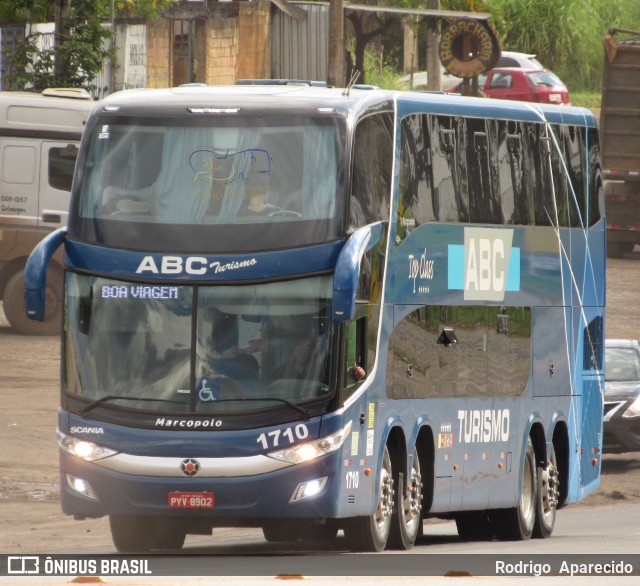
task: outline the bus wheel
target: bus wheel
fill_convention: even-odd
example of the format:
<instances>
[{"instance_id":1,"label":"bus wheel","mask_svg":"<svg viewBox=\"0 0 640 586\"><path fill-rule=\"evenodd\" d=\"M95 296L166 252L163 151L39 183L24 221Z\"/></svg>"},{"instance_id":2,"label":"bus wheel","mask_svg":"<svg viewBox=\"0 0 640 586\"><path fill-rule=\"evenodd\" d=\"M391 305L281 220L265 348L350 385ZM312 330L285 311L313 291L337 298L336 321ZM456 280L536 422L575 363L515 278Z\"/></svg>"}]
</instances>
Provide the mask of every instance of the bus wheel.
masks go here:
<instances>
[{"instance_id":1,"label":"bus wheel","mask_svg":"<svg viewBox=\"0 0 640 586\"><path fill-rule=\"evenodd\" d=\"M512 540L516 541L529 539L533 533L536 518L537 498L537 469L534 448L529 436L523 460L522 473L522 489L517 506L511 509L503 509L491 511L491 518L493 529L498 540L505 541Z\"/></svg>"},{"instance_id":2,"label":"bus wheel","mask_svg":"<svg viewBox=\"0 0 640 586\"><path fill-rule=\"evenodd\" d=\"M159 517L133 516L119 516L111 515L109 519L113 543L118 551L122 553L144 553L153 549L168 550L178 550L182 548L186 537L186 529L180 523L173 520Z\"/></svg>"},{"instance_id":3,"label":"bus wheel","mask_svg":"<svg viewBox=\"0 0 640 586\"><path fill-rule=\"evenodd\" d=\"M62 278L59 271L54 269L49 269L47 273L45 317L43 321L27 319L24 301L24 271L20 270L10 278L6 285L3 297L3 307L5 315L10 325L18 332L25 335L40 335L44 336L59 335L61 331L62 319L62 295L63 287Z\"/></svg>"},{"instance_id":4,"label":"bus wheel","mask_svg":"<svg viewBox=\"0 0 640 586\"><path fill-rule=\"evenodd\" d=\"M537 475L538 480L537 489L537 503L536 520L533 535L538 538L548 538L553 532L560 495L560 489L559 476L554 448L552 446L551 457L546 468L538 468Z\"/></svg>"},{"instance_id":5,"label":"bus wheel","mask_svg":"<svg viewBox=\"0 0 640 586\"><path fill-rule=\"evenodd\" d=\"M394 500L393 476L390 456L387 447L385 446L383 458L383 463L380 473L380 485L377 506L375 512L371 516L349 519L344 528L344 532L350 549L354 551L373 551L380 552L385 549L390 533Z\"/></svg>"},{"instance_id":6,"label":"bus wheel","mask_svg":"<svg viewBox=\"0 0 640 586\"><path fill-rule=\"evenodd\" d=\"M410 478L405 491L402 482L398 482L395 498L395 504L389 541L389 548L406 550L412 548L418 535L421 523L422 496L422 479L420 469L420 464L417 450L414 449L412 470Z\"/></svg>"}]
</instances>

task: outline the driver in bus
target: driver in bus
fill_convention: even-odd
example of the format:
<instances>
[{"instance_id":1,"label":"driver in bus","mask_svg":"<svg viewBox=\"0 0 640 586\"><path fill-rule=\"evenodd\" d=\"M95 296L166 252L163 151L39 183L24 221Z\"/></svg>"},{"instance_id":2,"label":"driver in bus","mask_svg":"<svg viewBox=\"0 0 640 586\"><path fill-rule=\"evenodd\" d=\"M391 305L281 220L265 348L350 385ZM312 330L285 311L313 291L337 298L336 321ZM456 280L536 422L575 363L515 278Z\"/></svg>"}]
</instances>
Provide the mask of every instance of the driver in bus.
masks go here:
<instances>
[{"instance_id":1,"label":"driver in bus","mask_svg":"<svg viewBox=\"0 0 640 586\"><path fill-rule=\"evenodd\" d=\"M295 344L290 359L278 368L275 372L276 378L295 379L307 379L316 374L314 371L313 357L314 345L310 338L300 338ZM366 372L362 366L356 364L347 371L353 378L357 383L366 377Z\"/></svg>"}]
</instances>

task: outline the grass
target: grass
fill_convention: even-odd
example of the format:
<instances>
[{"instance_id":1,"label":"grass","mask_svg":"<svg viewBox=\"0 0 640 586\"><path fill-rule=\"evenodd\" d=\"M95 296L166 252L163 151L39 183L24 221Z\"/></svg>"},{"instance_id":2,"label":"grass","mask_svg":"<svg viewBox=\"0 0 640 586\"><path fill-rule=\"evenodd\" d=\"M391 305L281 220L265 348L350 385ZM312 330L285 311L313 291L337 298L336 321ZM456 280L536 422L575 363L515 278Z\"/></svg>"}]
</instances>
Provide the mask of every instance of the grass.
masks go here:
<instances>
[{"instance_id":1,"label":"grass","mask_svg":"<svg viewBox=\"0 0 640 586\"><path fill-rule=\"evenodd\" d=\"M593 92L574 92L570 92L571 103L573 106L577 106L592 109L599 109L601 106L601 94Z\"/></svg>"}]
</instances>

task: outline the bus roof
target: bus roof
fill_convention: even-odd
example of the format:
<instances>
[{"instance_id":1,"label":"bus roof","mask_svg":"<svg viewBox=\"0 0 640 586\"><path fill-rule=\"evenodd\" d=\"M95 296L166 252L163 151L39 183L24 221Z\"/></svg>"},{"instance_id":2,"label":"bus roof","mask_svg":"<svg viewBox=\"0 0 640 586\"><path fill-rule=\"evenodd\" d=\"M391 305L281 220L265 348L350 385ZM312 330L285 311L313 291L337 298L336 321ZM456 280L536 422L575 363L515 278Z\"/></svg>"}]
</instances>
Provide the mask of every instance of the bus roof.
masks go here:
<instances>
[{"instance_id":1,"label":"bus roof","mask_svg":"<svg viewBox=\"0 0 640 586\"><path fill-rule=\"evenodd\" d=\"M344 88L334 88L301 82L289 83L275 83L265 80L263 84L255 83L227 86L208 86L201 83L164 89L147 89L125 90L111 95L104 99L100 110L129 115L154 115L159 116L191 114L195 115L234 114L275 114L306 115L324 113L346 116L360 112L368 112L396 107L401 116L418 111L447 115L487 117L501 119L575 124L596 127L596 121L591 111L581 108L482 98L472 98L440 92L412 92L384 90L370 86L357 86L350 89L348 94Z\"/></svg>"},{"instance_id":2,"label":"bus roof","mask_svg":"<svg viewBox=\"0 0 640 586\"><path fill-rule=\"evenodd\" d=\"M59 91L45 90L42 94L36 93L6 91L0 92L0 136L29 136L42 138L67 136L71 138L80 138L89 114L96 104L92 99L79 99L75 97L59 97ZM62 90L68 95L68 90Z\"/></svg>"}]
</instances>

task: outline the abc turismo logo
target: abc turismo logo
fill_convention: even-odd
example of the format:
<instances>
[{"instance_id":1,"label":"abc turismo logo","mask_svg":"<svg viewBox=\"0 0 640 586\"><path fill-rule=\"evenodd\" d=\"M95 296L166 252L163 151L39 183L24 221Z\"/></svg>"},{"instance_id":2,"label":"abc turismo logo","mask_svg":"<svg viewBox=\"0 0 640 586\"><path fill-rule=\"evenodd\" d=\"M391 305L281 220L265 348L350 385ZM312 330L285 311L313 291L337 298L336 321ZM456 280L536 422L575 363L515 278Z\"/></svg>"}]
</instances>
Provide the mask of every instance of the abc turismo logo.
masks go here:
<instances>
[{"instance_id":1,"label":"abc turismo logo","mask_svg":"<svg viewBox=\"0 0 640 586\"><path fill-rule=\"evenodd\" d=\"M189 458L182 461L180 465L181 470L185 475L190 477L196 475L200 469L200 464L196 459Z\"/></svg>"},{"instance_id":2,"label":"abc turismo logo","mask_svg":"<svg viewBox=\"0 0 640 586\"><path fill-rule=\"evenodd\" d=\"M464 245L449 244L448 249L448 289L453 290L463 290L465 300L503 302L506 291L520 291L520 248L512 245L514 231L509 229L499 229L467 227L464 230Z\"/></svg>"}]
</instances>

